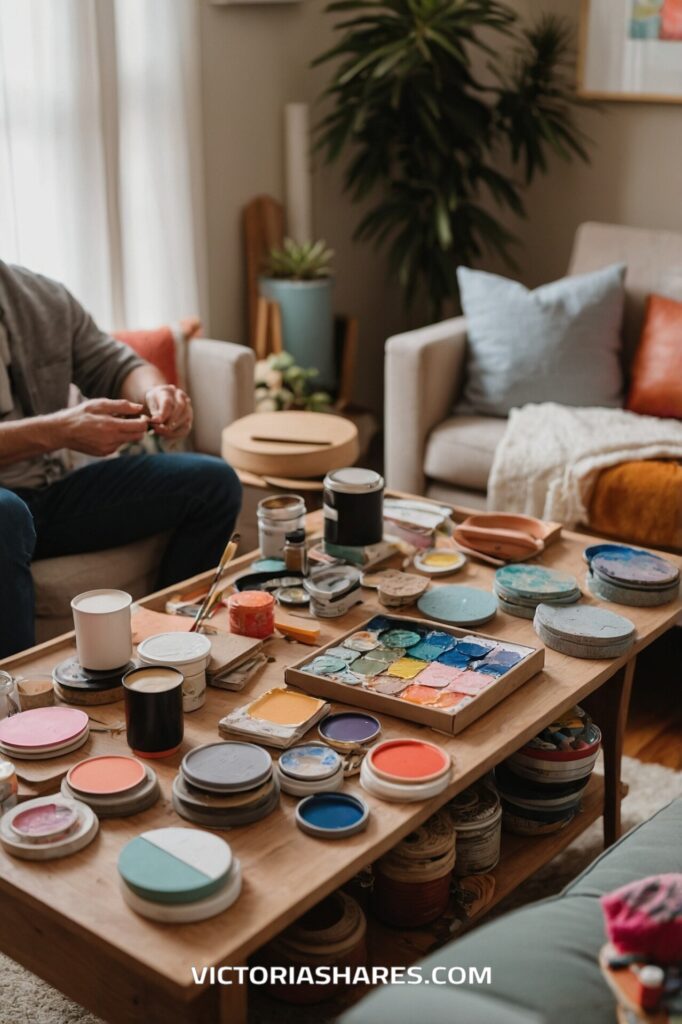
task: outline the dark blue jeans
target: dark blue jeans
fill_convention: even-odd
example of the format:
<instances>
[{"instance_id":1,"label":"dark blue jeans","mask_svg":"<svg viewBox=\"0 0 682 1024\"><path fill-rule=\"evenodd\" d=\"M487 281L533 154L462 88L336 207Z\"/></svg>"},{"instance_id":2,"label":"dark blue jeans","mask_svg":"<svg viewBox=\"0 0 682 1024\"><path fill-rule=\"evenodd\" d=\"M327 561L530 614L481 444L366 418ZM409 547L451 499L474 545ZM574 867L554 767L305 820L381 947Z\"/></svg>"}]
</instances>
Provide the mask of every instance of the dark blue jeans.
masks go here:
<instances>
[{"instance_id":1,"label":"dark blue jeans","mask_svg":"<svg viewBox=\"0 0 682 1024\"><path fill-rule=\"evenodd\" d=\"M161 532L173 531L159 568L158 587L167 586L216 566L235 523L241 506L241 485L233 469L219 458L193 454L127 456L93 463L42 489L13 491L0 487L0 657L5 657L34 644L34 600L31 567L32 560L82 553L124 545ZM93 581L93 586L107 587L107 579Z\"/></svg>"}]
</instances>

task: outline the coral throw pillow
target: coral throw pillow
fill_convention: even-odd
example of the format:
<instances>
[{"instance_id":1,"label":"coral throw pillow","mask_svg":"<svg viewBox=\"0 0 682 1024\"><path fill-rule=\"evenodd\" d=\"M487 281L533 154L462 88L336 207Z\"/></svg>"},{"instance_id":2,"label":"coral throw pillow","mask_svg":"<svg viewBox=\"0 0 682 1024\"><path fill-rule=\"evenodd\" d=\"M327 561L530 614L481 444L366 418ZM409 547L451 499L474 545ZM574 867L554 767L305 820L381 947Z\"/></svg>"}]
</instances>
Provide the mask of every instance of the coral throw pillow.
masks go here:
<instances>
[{"instance_id":1,"label":"coral throw pillow","mask_svg":"<svg viewBox=\"0 0 682 1024\"><path fill-rule=\"evenodd\" d=\"M667 418L682 418L682 303L659 295L651 295L648 300L642 332L632 367L632 378L626 408L636 413Z\"/></svg>"},{"instance_id":2,"label":"coral throw pillow","mask_svg":"<svg viewBox=\"0 0 682 1024\"><path fill-rule=\"evenodd\" d=\"M183 343L197 336L201 330L201 322L198 317L189 317L180 321L177 329L167 326L151 329L114 332L113 336L134 350L140 357L156 367L163 375L167 383L177 386L185 387L183 368L178 365L178 356L183 354ZM178 353L178 344L182 350Z\"/></svg>"}]
</instances>

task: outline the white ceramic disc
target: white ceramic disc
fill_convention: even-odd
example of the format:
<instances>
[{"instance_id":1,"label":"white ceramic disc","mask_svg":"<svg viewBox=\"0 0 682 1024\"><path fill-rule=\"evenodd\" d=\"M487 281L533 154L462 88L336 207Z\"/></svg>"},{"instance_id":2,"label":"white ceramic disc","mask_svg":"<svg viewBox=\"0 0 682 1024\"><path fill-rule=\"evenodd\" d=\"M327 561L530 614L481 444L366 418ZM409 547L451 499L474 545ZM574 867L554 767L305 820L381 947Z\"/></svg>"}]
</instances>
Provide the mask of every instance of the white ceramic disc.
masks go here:
<instances>
[{"instance_id":1,"label":"white ceramic disc","mask_svg":"<svg viewBox=\"0 0 682 1024\"><path fill-rule=\"evenodd\" d=\"M164 904L152 902L139 896L121 881L121 890L123 898L127 905L139 915L158 922L179 924L201 921L217 915L230 907L240 896L242 885L242 874L240 861L235 857L228 877L222 887L210 896L192 903L180 904Z\"/></svg>"},{"instance_id":2,"label":"white ceramic disc","mask_svg":"<svg viewBox=\"0 0 682 1024\"><path fill-rule=\"evenodd\" d=\"M360 785L369 793L389 802L416 802L429 799L441 793L448 786L450 779L449 773L429 784L406 784L390 783L377 777L372 771L366 757L362 764L360 772Z\"/></svg>"}]
</instances>

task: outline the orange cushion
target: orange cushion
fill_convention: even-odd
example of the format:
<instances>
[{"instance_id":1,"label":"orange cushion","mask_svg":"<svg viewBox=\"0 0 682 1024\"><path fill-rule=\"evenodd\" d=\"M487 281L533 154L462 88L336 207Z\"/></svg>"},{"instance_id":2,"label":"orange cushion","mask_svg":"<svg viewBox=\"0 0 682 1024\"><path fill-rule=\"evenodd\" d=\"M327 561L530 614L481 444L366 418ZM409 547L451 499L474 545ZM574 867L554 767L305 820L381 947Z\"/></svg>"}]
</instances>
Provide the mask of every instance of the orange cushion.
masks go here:
<instances>
[{"instance_id":1,"label":"orange cushion","mask_svg":"<svg viewBox=\"0 0 682 1024\"><path fill-rule=\"evenodd\" d=\"M589 517L589 528L596 533L644 545L682 550L682 466L673 461L640 460L620 464L602 471L598 478L590 500Z\"/></svg>"},{"instance_id":2,"label":"orange cushion","mask_svg":"<svg viewBox=\"0 0 682 1024\"><path fill-rule=\"evenodd\" d=\"M139 356L157 368L163 375L166 383L178 386L178 376L176 360L175 342L171 328L167 326L154 329L115 332L114 336L134 350Z\"/></svg>"},{"instance_id":3,"label":"orange cushion","mask_svg":"<svg viewBox=\"0 0 682 1024\"><path fill-rule=\"evenodd\" d=\"M682 418L682 303L657 295L651 295L648 300L642 332L633 363L631 384L626 406L629 410L640 414L671 418Z\"/></svg>"}]
</instances>

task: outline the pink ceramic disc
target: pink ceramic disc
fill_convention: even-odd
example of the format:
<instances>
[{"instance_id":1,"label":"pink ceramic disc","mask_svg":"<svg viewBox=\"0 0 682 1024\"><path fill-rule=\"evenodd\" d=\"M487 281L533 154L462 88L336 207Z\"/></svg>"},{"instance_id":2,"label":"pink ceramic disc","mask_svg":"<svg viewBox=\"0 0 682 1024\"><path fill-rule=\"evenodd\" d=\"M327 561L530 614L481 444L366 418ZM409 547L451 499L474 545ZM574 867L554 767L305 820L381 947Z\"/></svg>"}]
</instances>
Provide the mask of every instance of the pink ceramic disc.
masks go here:
<instances>
[{"instance_id":1,"label":"pink ceramic disc","mask_svg":"<svg viewBox=\"0 0 682 1024\"><path fill-rule=\"evenodd\" d=\"M88 725L88 715L79 709L62 707L45 707L22 712L0 722L0 743L5 743L17 748L48 748L56 744L65 744L76 739Z\"/></svg>"},{"instance_id":2,"label":"pink ceramic disc","mask_svg":"<svg viewBox=\"0 0 682 1024\"><path fill-rule=\"evenodd\" d=\"M69 831L78 819L78 814L76 809L60 803L47 803L40 806L35 806L17 814L11 822L11 827L17 835L30 840L46 839L62 835Z\"/></svg>"}]
</instances>

